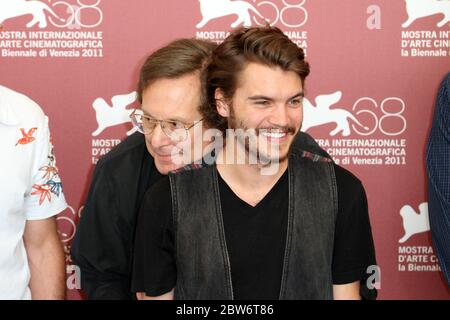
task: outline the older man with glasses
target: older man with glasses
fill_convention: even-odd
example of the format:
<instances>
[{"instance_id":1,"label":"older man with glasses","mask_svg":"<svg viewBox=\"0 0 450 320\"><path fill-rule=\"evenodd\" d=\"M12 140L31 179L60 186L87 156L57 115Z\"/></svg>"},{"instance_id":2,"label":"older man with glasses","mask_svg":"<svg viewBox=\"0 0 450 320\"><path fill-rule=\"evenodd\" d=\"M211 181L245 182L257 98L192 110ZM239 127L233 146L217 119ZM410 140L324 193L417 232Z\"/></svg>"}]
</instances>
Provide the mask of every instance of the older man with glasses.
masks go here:
<instances>
[{"instance_id":1,"label":"older man with glasses","mask_svg":"<svg viewBox=\"0 0 450 320\"><path fill-rule=\"evenodd\" d=\"M82 271L82 288L89 299L132 299L136 297L131 292L130 283L134 237L138 210L145 191L165 174L181 166L174 161L180 143L188 144L193 137L194 129L201 130L201 125L194 126L201 118L198 110L201 103L202 72L215 45L206 41L182 39L173 42L151 54L141 68L138 86L138 100L142 105L130 116L139 131L126 139L99 161L96 166L87 199L72 246L72 258Z\"/></svg>"}]
</instances>

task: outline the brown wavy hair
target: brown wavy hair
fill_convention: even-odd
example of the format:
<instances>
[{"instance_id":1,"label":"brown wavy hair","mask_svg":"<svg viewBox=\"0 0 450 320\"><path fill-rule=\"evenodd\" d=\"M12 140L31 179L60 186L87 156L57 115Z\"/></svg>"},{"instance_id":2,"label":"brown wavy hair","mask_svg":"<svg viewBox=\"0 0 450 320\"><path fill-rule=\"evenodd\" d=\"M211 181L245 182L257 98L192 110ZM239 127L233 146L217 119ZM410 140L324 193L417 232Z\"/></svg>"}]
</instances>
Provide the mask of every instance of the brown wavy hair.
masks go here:
<instances>
[{"instance_id":1,"label":"brown wavy hair","mask_svg":"<svg viewBox=\"0 0 450 320\"><path fill-rule=\"evenodd\" d=\"M301 79L303 85L310 72L309 64L305 60L304 51L288 38L280 29L275 27L265 26L266 27L241 28L231 33L213 52L206 74L206 91L207 103L203 104L200 109L206 125L212 128L216 128L224 132L228 126L228 121L217 112L215 95L216 89L221 88L227 102L231 102L233 96L237 87L238 77L248 63L253 62L263 64L269 66L277 66L286 71L292 71L298 74Z\"/></svg>"},{"instance_id":2,"label":"brown wavy hair","mask_svg":"<svg viewBox=\"0 0 450 320\"><path fill-rule=\"evenodd\" d=\"M208 41L192 39L178 39L152 53L146 60L141 68L140 72L139 81L137 87L137 96L139 103L142 103L142 97L143 93L154 81L165 78L171 79L178 78L196 72L200 72L202 76L202 91L201 104L207 103L204 90L205 82L205 70L208 64L213 51L218 45Z\"/></svg>"}]
</instances>

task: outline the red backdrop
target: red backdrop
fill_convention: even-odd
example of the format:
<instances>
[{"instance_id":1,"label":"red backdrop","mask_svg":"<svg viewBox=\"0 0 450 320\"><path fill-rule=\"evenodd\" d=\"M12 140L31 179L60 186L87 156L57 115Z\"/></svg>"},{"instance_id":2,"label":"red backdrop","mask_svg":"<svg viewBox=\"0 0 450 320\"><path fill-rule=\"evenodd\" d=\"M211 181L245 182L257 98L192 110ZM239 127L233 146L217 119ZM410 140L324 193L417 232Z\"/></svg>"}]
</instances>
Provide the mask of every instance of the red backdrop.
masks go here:
<instances>
[{"instance_id":1,"label":"red backdrop","mask_svg":"<svg viewBox=\"0 0 450 320\"><path fill-rule=\"evenodd\" d=\"M351 0L341 1L319 0L251 0L242 1L218 0L134 0L130 1L108 0L41 0L55 15L19 0L1 0L0 5L0 22L4 20L5 29L0 34L0 84L25 94L40 104L49 117L57 158L64 184L66 197L71 208L59 215L59 228L67 254L89 184L93 165L99 157L125 137L131 127L122 108L136 106L131 96L120 96L134 92L139 66L151 51L178 37L194 37L221 41L235 22L256 25L265 19L284 30L296 43L305 48L313 72L307 82L307 101L305 105L305 127L338 162L352 171L363 181L367 192L378 261L381 271L380 299L450 299L450 294L440 274L432 248L428 220L424 154L435 98L440 81L450 69L450 17L450 0ZM67 255L68 293L70 299L80 299L78 273ZM233 14L221 17L218 13L229 12ZM20 8L29 14L19 16ZM107 105L114 105L118 109L109 109Z\"/></svg>"}]
</instances>

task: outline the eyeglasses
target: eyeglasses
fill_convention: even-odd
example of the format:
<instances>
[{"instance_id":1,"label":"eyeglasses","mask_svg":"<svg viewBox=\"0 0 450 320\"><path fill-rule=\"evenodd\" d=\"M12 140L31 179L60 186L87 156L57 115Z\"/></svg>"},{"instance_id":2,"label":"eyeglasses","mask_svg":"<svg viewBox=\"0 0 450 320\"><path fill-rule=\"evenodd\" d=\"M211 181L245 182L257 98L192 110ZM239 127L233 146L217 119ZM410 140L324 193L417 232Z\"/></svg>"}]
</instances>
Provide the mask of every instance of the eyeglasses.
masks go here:
<instances>
[{"instance_id":1,"label":"eyeglasses","mask_svg":"<svg viewBox=\"0 0 450 320\"><path fill-rule=\"evenodd\" d=\"M190 125L187 125L180 121L172 120L158 120L151 117L142 113L142 110L138 109L135 109L130 116L132 122L139 132L146 135L152 134L157 125L160 124L162 130L172 141L177 142L181 142L187 139L188 135L188 131L197 124L201 122L203 119L198 120L194 122Z\"/></svg>"}]
</instances>

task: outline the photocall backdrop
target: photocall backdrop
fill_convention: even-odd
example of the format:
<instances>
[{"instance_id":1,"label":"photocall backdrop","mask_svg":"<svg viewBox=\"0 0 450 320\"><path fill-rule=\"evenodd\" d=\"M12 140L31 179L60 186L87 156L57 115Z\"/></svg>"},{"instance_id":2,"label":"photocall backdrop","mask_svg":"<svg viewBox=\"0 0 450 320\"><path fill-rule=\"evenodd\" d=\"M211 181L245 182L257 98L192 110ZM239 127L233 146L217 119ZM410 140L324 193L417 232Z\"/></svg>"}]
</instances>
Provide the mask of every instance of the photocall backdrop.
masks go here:
<instances>
[{"instance_id":1,"label":"photocall backdrop","mask_svg":"<svg viewBox=\"0 0 450 320\"><path fill-rule=\"evenodd\" d=\"M178 37L192 37L221 42L230 30L242 24L255 26L267 21L283 30L292 40L305 49L312 71L306 85L305 116L303 129L315 137L322 147L330 153L337 163L349 169L362 180L366 189L380 273L379 299L450 299L450 294L440 273L429 230L424 153L439 83L450 69L450 0L248 0L242 1L220 0L31 0L0 0L0 22L4 21L4 30L0 34L0 84L27 95L41 106L49 118L58 163L69 208L58 216L58 226L67 256L67 285L69 299L80 299L79 271L68 256L72 240L89 185L93 167L97 160L133 131L128 115L136 105L134 92L140 65L151 52Z\"/></svg>"}]
</instances>

